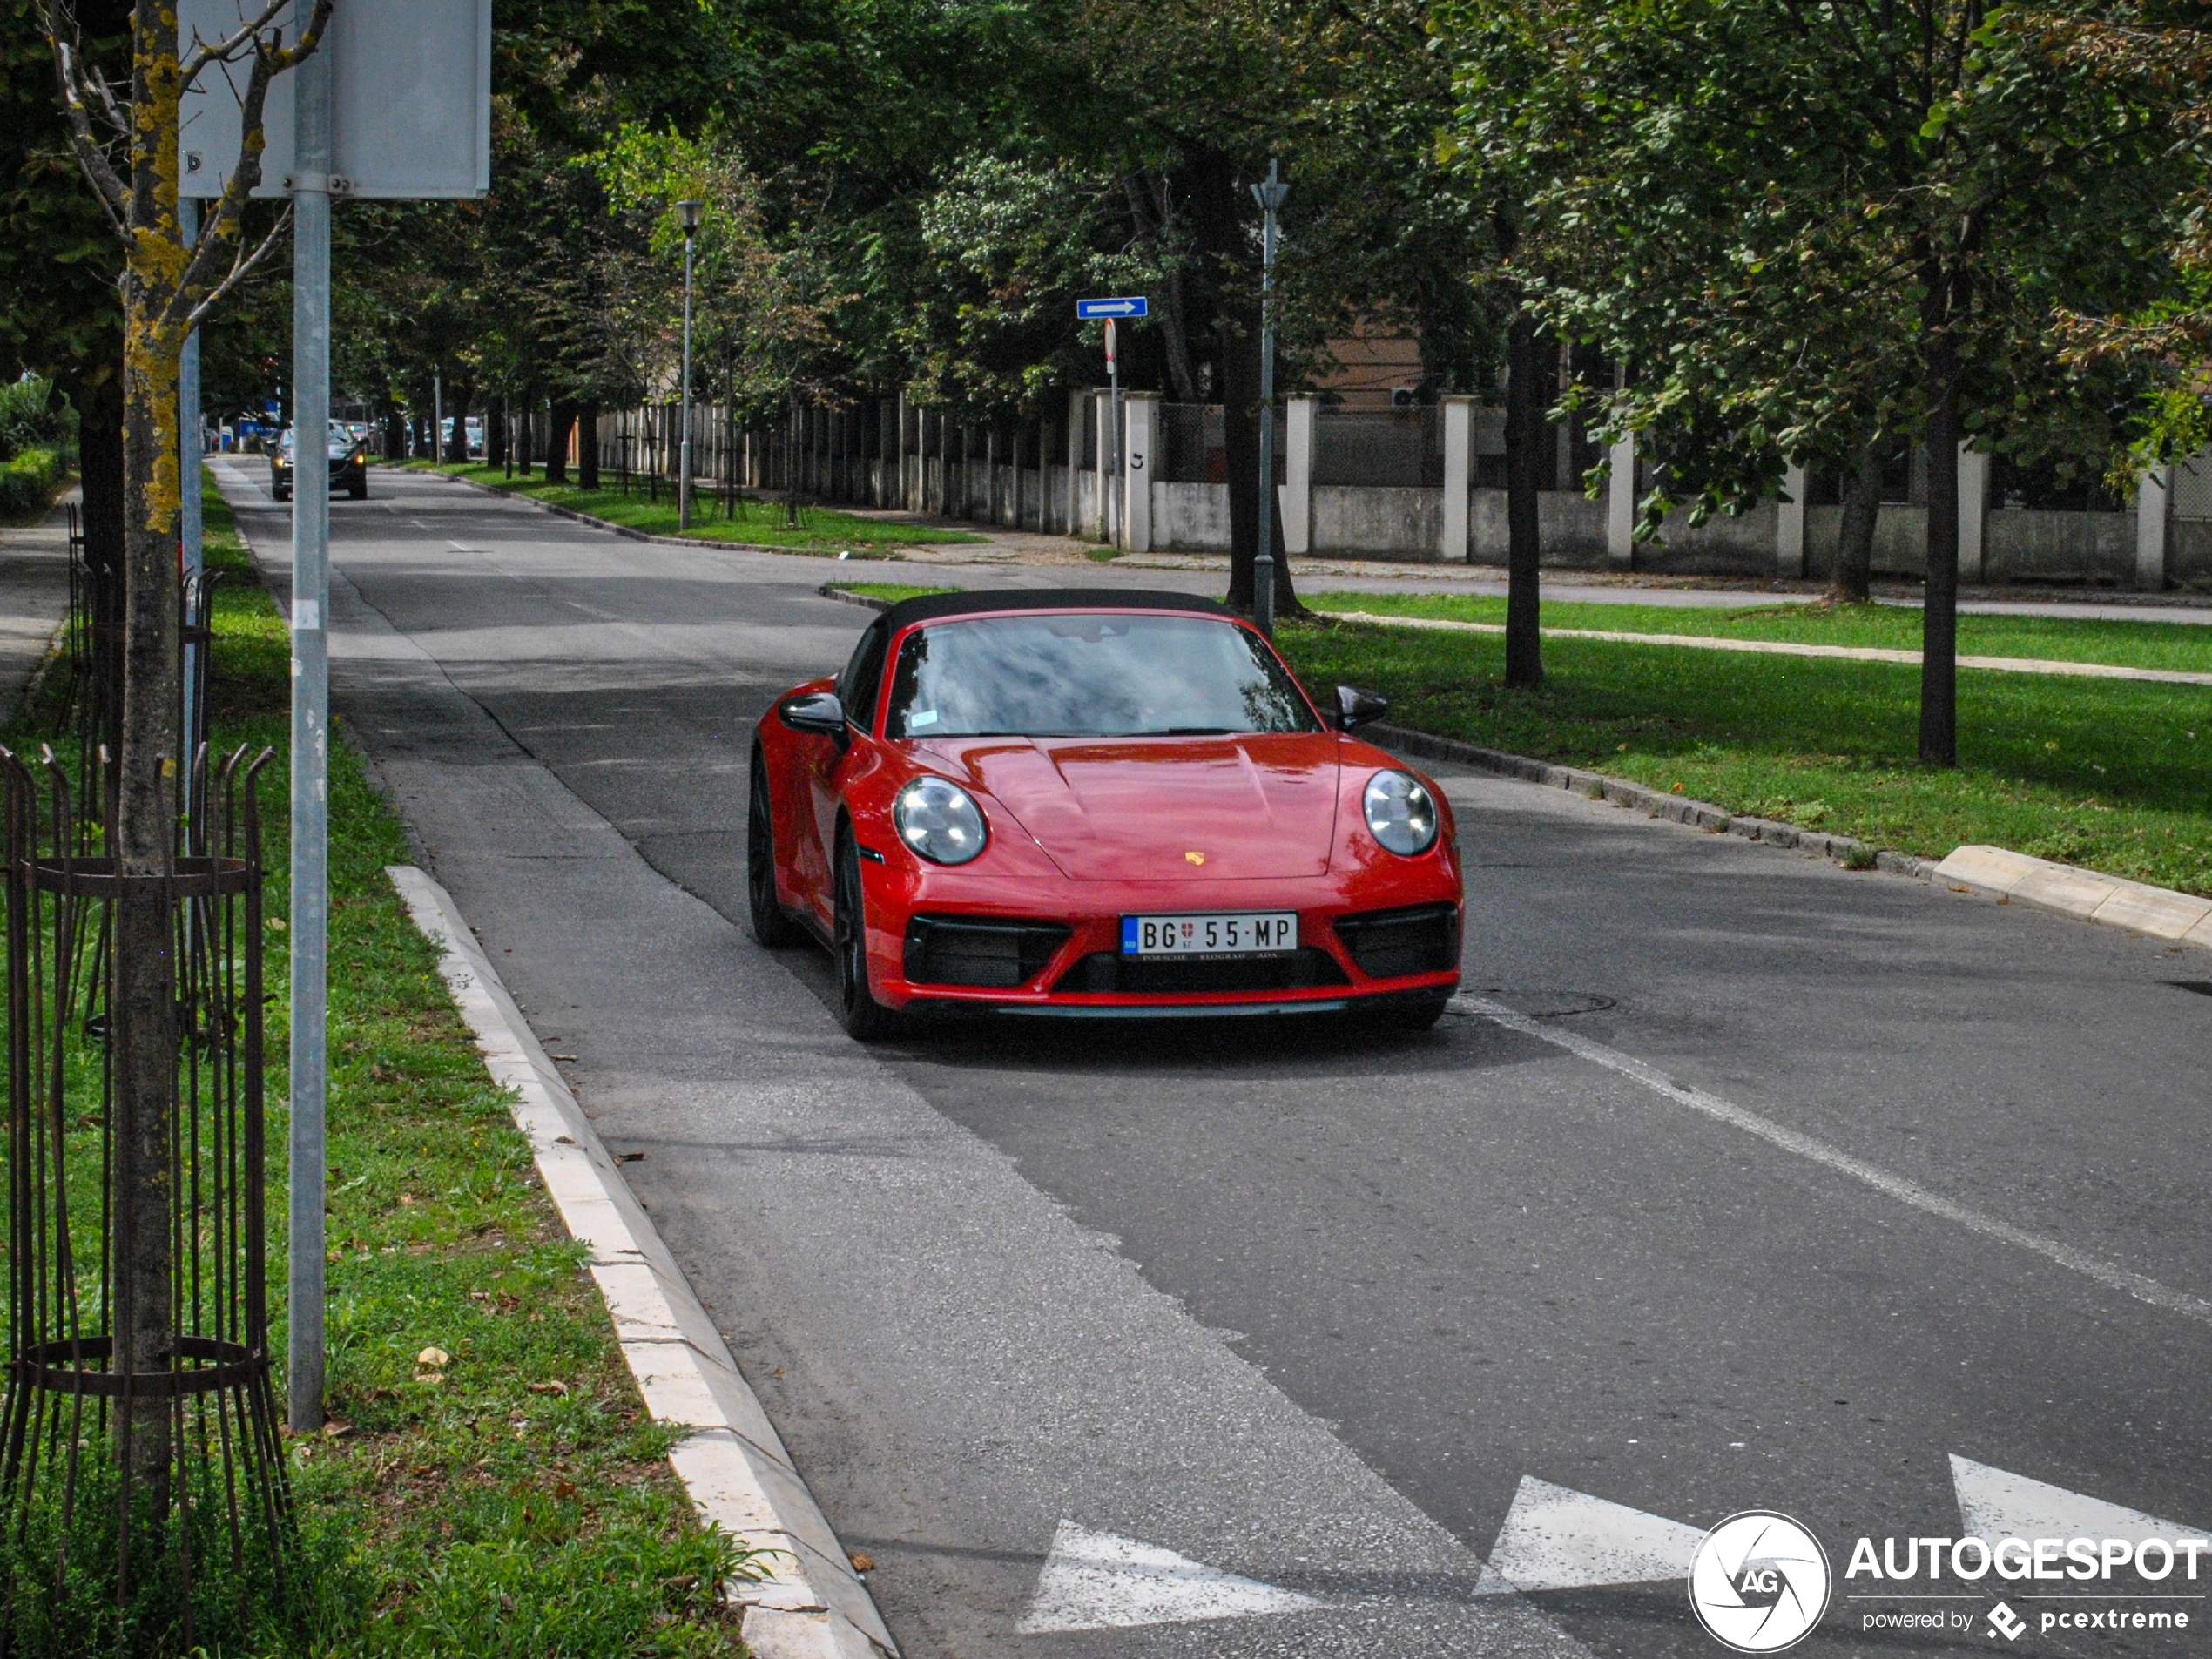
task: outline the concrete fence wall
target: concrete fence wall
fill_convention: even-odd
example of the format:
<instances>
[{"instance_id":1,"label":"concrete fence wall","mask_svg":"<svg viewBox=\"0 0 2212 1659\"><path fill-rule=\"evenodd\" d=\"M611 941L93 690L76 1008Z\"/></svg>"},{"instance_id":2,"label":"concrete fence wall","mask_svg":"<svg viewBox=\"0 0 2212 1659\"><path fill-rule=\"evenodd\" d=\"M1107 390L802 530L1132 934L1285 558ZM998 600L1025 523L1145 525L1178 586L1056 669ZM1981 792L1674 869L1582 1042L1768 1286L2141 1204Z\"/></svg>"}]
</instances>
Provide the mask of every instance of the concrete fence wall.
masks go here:
<instances>
[{"instance_id":1,"label":"concrete fence wall","mask_svg":"<svg viewBox=\"0 0 2212 1659\"><path fill-rule=\"evenodd\" d=\"M710 405L694 410L694 460L700 477L779 492L794 469L803 492L827 503L944 515L1005 529L1070 535L1136 550L1224 553L1231 539L1228 485L1163 477L1161 403L1156 394L1126 394L1118 412L1103 388L1070 392L1064 417L1011 429L974 428L894 398L840 411L808 410L774 428L745 428ZM1293 556L1503 564L1507 546L1505 492L1481 479L1501 442L1497 413L1454 396L1420 416L1432 469L1441 439L1441 485L1313 482L1316 475L1343 477L1348 462L1328 448L1348 430L1307 397L1288 400L1278 499L1285 546ZM1990 499L1988 459L1961 448L1959 472L1960 578L1971 582L2212 587L2212 455L2143 475L2137 505L2124 510L2067 512L2007 508ZM1842 508L1807 503L1804 473L1791 468L1782 496L1694 528L1681 513L1669 518L1658 540L1635 541L1635 455L1623 445L1613 453L1610 480L1595 499L1571 488L1541 491L1538 518L1544 563L1557 568L1723 576L1742 579L1825 578L1834 563ZM607 414L599 423L604 464L666 475L676 457L676 411L659 408ZM1873 564L1878 576L1913 578L1925 569L1925 507L1885 502L1878 514Z\"/></svg>"}]
</instances>

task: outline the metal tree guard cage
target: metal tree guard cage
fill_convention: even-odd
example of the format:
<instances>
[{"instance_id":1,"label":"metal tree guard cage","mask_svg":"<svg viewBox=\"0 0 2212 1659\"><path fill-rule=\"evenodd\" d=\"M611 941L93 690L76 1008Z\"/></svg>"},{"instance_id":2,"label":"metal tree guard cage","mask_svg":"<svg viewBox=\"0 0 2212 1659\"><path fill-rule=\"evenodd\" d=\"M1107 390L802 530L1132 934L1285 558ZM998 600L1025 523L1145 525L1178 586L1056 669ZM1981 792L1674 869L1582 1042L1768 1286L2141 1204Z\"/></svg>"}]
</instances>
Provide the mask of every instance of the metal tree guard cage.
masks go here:
<instances>
[{"instance_id":1,"label":"metal tree guard cage","mask_svg":"<svg viewBox=\"0 0 2212 1659\"><path fill-rule=\"evenodd\" d=\"M111 857L85 855L72 780L48 751L36 767L0 748L5 813L8 1367L0 1426L0 1514L10 1569L0 1588L0 1655L17 1649L21 1629L65 1605L71 1574L111 1577L118 1647L125 1645L133 1597L152 1598L191 1649L195 1581L227 1572L233 1584L268 1580L280 1601L292 1529L272 1385L267 1306L261 850L256 788L271 752L247 759L243 747L211 771L203 748L191 779L198 802L165 871L125 875ZM132 1136L118 1133L114 1068L110 1059L116 911L125 903L165 906L175 949L179 1066L165 1120L169 1291L165 1350L132 1371L117 1367L120 1263L132 1259L132 1215L115 1198L143 1180Z\"/></svg>"}]
</instances>

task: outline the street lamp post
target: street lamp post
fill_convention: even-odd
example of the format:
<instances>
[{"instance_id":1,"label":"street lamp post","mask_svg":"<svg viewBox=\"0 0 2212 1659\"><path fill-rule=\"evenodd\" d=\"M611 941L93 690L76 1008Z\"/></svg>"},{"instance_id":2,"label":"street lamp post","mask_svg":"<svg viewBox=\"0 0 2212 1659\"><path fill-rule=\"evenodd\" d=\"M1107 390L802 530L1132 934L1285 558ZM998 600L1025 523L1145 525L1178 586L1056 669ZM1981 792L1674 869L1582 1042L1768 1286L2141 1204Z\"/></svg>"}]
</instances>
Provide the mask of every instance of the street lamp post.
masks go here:
<instances>
[{"instance_id":1,"label":"street lamp post","mask_svg":"<svg viewBox=\"0 0 2212 1659\"><path fill-rule=\"evenodd\" d=\"M691 357L694 240L700 219L702 203L688 199L679 203L685 234L685 298L682 353L681 431L679 456L678 502L679 531L688 530L691 521L692 427L691 414Z\"/></svg>"},{"instance_id":2,"label":"street lamp post","mask_svg":"<svg viewBox=\"0 0 2212 1659\"><path fill-rule=\"evenodd\" d=\"M1264 210L1262 355L1260 381L1258 540L1253 574L1253 620L1262 633L1271 637L1275 610L1274 594L1275 564L1271 551L1274 509L1274 381L1276 336L1272 282L1278 238L1278 216L1290 187L1279 179L1278 161L1271 158L1266 182L1251 186L1253 196Z\"/></svg>"}]
</instances>

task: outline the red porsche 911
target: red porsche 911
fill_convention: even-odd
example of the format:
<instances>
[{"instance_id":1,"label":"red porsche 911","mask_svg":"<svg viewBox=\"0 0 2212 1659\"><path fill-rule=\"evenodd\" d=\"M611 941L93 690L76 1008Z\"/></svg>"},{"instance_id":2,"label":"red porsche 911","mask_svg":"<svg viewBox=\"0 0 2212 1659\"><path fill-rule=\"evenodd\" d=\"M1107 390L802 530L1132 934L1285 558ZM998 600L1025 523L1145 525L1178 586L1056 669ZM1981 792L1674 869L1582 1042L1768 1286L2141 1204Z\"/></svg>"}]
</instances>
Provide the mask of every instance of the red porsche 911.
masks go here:
<instances>
[{"instance_id":1,"label":"red porsche 911","mask_svg":"<svg viewBox=\"0 0 2212 1659\"><path fill-rule=\"evenodd\" d=\"M833 953L843 1023L858 1038L884 1035L909 1014L961 1010L1098 1016L1344 1013L1417 1029L1434 1024L1459 982L1462 886L1449 806L1436 786L1350 732L1386 711L1380 697L1341 686L1325 718L1259 632L1213 601L1159 592L1048 590L934 595L894 604L869 624L841 674L795 687L759 724L751 759L747 893L752 928L763 945L792 944L810 933Z\"/></svg>"}]
</instances>

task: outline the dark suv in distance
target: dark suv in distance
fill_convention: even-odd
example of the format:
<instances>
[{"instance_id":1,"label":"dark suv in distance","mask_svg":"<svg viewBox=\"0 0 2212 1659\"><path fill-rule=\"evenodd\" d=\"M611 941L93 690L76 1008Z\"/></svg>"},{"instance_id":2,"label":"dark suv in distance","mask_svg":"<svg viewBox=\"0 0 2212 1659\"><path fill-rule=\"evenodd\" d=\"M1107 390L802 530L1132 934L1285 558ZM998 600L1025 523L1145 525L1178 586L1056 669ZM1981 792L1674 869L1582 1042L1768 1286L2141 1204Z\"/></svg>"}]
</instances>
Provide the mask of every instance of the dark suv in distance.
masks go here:
<instances>
[{"instance_id":1,"label":"dark suv in distance","mask_svg":"<svg viewBox=\"0 0 2212 1659\"><path fill-rule=\"evenodd\" d=\"M368 496L366 440L354 437L342 422L330 421L327 443L332 494L342 489L350 498L361 501ZM277 502L292 500L296 428L286 430L277 448L271 455L272 492Z\"/></svg>"}]
</instances>

